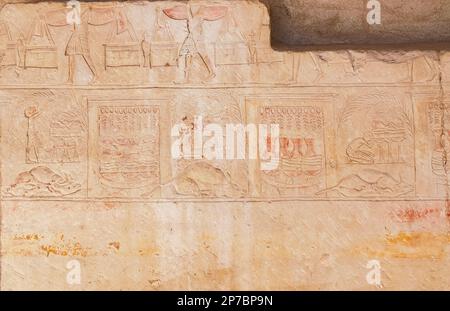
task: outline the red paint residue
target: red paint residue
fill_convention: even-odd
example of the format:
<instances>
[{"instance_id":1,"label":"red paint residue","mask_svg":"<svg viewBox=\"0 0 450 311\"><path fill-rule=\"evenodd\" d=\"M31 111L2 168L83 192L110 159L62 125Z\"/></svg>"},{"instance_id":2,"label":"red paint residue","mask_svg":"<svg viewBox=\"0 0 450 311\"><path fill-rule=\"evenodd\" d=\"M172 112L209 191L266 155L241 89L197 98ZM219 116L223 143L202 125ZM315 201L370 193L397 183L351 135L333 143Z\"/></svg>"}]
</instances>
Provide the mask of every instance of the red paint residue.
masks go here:
<instances>
[{"instance_id":1,"label":"red paint residue","mask_svg":"<svg viewBox=\"0 0 450 311\"><path fill-rule=\"evenodd\" d=\"M437 208L428 208L419 210L411 208L407 209L406 209L395 212L395 218L401 222L414 222L428 217L432 215L435 215L440 213L441 209Z\"/></svg>"}]
</instances>

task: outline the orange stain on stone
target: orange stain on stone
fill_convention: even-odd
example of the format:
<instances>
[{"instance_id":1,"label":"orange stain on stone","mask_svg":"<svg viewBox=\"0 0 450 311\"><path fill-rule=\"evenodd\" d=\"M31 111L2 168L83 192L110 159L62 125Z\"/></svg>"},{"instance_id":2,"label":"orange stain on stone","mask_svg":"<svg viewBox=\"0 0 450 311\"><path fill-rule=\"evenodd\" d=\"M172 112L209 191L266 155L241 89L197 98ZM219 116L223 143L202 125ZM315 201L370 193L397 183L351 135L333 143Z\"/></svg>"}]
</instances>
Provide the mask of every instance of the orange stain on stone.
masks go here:
<instances>
[{"instance_id":1,"label":"orange stain on stone","mask_svg":"<svg viewBox=\"0 0 450 311\"><path fill-rule=\"evenodd\" d=\"M17 241L38 241L42 239L44 237L40 235L35 233L31 233L33 234L16 234L13 239Z\"/></svg>"},{"instance_id":2,"label":"orange stain on stone","mask_svg":"<svg viewBox=\"0 0 450 311\"><path fill-rule=\"evenodd\" d=\"M141 256L150 256L148 255L155 256L159 256L159 252L160 252L159 248L155 247L147 247L138 250L138 254Z\"/></svg>"},{"instance_id":3,"label":"orange stain on stone","mask_svg":"<svg viewBox=\"0 0 450 311\"><path fill-rule=\"evenodd\" d=\"M70 241L65 241L63 233L61 234L55 243L50 244L40 245L40 250L44 252L47 257L51 255L62 256L77 256L86 257L88 254L88 248L82 246L80 242L73 241L69 240Z\"/></svg>"},{"instance_id":4,"label":"orange stain on stone","mask_svg":"<svg viewBox=\"0 0 450 311\"><path fill-rule=\"evenodd\" d=\"M63 256L77 256L86 257L88 253L87 249L83 248L80 243L77 242L77 243L65 245L42 245L41 244L40 249L46 253L46 256L52 255Z\"/></svg>"},{"instance_id":5,"label":"orange stain on stone","mask_svg":"<svg viewBox=\"0 0 450 311\"><path fill-rule=\"evenodd\" d=\"M111 242L108 244L110 248L112 248L118 251L120 248L120 242L116 241L112 242Z\"/></svg>"},{"instance_id":6,"label":"orange stain on stone","mask_svg":"<svg viewBox=\"0 0 450 311\"><path fill-rule=\"evenodd\" d=\"M358 247L357 250L361 251L370 256L387 258L410 259L443 259L446 255L446 249L450 241L450 234L439 234L428 232L401 232L395 235L388 234L382 241L375 241L364 247Z\"/></svg>"}]
</instances>

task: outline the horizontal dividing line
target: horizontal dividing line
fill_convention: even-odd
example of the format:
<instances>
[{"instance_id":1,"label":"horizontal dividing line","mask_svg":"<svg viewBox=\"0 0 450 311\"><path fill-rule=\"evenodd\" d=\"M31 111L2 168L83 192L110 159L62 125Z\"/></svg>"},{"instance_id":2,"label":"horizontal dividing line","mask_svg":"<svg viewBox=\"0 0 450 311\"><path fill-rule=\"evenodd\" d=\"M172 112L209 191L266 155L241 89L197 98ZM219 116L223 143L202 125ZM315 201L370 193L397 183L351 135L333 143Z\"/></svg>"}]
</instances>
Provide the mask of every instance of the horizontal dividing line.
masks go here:
<instances>
[{"instance_id":1,"label":"horizontal dividing line","mask_svg":"<svg viewBox=\"0 0 450 311\"><path fill-rule=\"evenodd\" d=\"M369 83L363 84L359 83L355 83L305 84L281 84L275 83L253 84L235 84L231 85L227 84L217 85L160 85L126 85L120 84L114 85L92 86L85 86L79 85L75 86L59 85L0 85L0 90L15 89L69 89L92 90L105 90L128 89L208 89L238 89L261 88L267 89L268 88L316 88L331 87L335 88L344 87L419 87L437 88L441 85L437 82L435 83ZM450 87L450 81L448 82L442 82L442 85Z\"/></svg>"},{"instance_id":2,"label":"horizontal dividing line","mask_svg":"<svg viewBox=\"0 0 450 311\"><path fill-rule=\"evenodd\" d=\"M290 202L294 203L303 202L303 203L308 202L312 203L319 202L325 202L323 203L333 202L337 203L342 202L375 202L379 203L388 202L447 202L448 200L444 198L375 198L371 199L365 198L349 198L345 199L335 198L320 198L316 199L308 198L281 198L271 199L261 198L215 199L191 199L148 199L148 200L128 198L78 198L13 198L2 198L0 202L51 202L74 203L146 203L150 204L157 203L206 203L204 204L213 203L267 203Z\"/></svg>"}]
</instances>

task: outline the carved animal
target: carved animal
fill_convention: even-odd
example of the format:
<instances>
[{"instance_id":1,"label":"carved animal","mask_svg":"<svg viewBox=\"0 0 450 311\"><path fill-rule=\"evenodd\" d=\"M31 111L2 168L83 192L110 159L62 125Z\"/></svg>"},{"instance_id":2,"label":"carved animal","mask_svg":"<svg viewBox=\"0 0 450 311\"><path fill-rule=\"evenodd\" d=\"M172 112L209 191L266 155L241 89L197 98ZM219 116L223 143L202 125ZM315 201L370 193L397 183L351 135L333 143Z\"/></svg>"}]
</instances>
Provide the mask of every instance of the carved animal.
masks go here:
<instances>
[{"instance_id":1,"label":"carved animal","mask_svg":"<svg viewBox=\"0 0 450 311\"><path fill-rule=\"evenodd\" d=\"M433 62L439 60L437 53L433 53L418 51L378 51L374 50L370 51L346 50L341 51L325 52L310 52L316 70L319 74L318 79L323 77L325 73L324 64L339 63L351 65L345 69L346 73L356 74L369 62L381 62L393 64L399 64L403 63L408 64L409 70L409 75L412 80L413 72L413 62L418 59L423 57L430 71L430 75L427 81L431 81L436 77L437 73L436 67Z\"/></svg>"},{"instance_id":2,"label":"carved animal","mask_svg":"<svg viewBox=\"0 0 450 311\"><path fill-rule=\"evenodd\" d=\"M232 181L230 174L206 162L197 162L199 163L194 163L185 168L177 177L175 177L172 183L177 193L183 195L203 196L226 197L237 197L245 195L245 189L243 189Z\"/></svg>"},{"instance_id":3,"label":"carved animal","mask_svg":"<svg viewBox=\"0 0 450 311\"><path fill-rule=\"evenodd\" d=\"M7 194L14 196L26 197L43 196L66 196L77 192L81 190L81 185L74 182L70 176L66 174L60 175L56 173L47 167L42 166L38 166L26 172L20 173L13 184L6 190Z\"/></svg>"},{"instance_id":4,"label":"carved animal","mask_svg":"<svg viewBox=\"0 0 450 311\"><path fill-rule=\"evenodd\" d=\"M401 180L397 180L390 175L376 170L367 169L362 171L358 174L353 174L344 178L335 186L331 188L323 190L317 193L317 195L321 195L325 194L336 195L343 197L397 197L405 195L412 192L414 189L412 185L406 183Z\"/></svg>"}]
</instances>

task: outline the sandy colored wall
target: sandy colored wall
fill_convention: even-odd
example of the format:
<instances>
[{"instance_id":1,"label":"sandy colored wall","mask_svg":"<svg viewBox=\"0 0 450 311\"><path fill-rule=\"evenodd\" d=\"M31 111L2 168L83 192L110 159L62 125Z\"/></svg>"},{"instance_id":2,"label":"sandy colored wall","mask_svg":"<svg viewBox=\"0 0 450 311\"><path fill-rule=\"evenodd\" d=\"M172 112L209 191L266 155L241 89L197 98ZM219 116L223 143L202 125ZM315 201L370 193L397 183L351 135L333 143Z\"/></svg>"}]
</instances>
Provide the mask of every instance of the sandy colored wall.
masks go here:
<instances>
[{"instance_id":1,"label":"sandy colored wall","mask_svg":"<svg viewBox=\"0 0 450 311\"><path fill-rule=\"evenodd\" d=\"M68 25L64 3L6 4L0 12L1 188L1 290L36 289L235 290L306 290L449 289L449 224L448 191L449 109L448 91L450 53L439 50L403 50L273 51L270 41L270 21L266 6L252 1L194 2L188 28L186 3L173 1L82 4L81 26ZM205 124L280 124L281 160L275 171L263 171L259 160L172 159L170 130L177 124L191 125L201 115ZM378 287L367 283L368 263L375 260L380 264L381 282ZM80 264L81 284L68 284L68 263L74 260Z\"/></svg>"}]
</instances>

